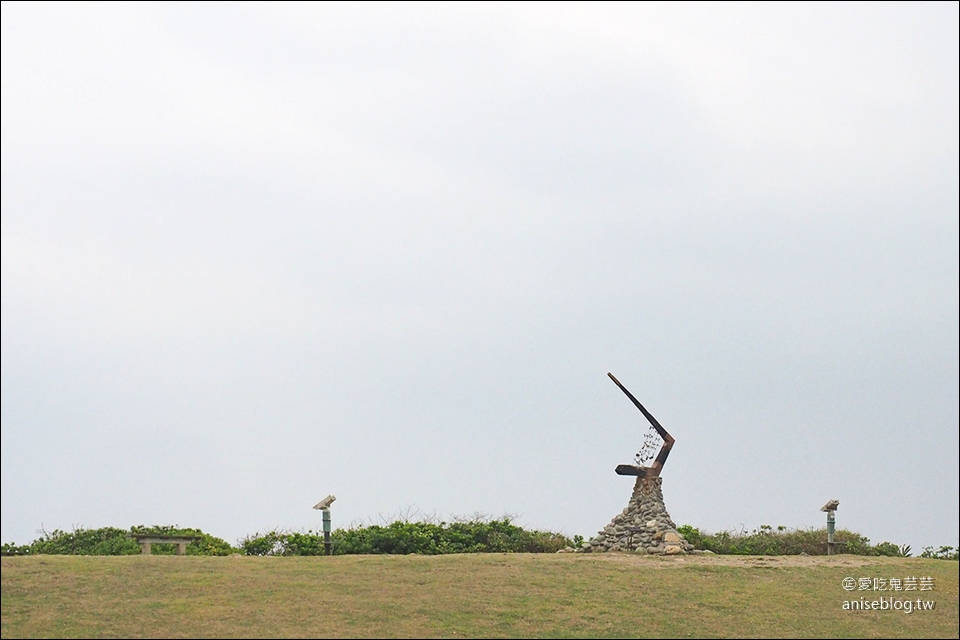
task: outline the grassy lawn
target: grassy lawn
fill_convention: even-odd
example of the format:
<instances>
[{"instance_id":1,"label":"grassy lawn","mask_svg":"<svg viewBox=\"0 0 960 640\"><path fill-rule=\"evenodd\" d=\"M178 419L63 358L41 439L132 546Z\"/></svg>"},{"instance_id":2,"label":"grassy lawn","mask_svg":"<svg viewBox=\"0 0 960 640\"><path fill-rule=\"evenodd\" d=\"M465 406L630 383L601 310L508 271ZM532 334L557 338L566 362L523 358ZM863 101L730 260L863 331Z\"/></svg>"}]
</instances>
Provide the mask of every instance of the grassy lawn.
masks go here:
<instances>
[{"instance_id":1,"label":"grassy lawn","mask_svg":"<svg viewBox=\"0 0 960 640\"><path fill-rule=\"evenodd\" d=\"M128 556L124 557L54 556L2 558L2 637L732 637L958 637L958 563L914 558L697 556L666 558L611 554L464 554L439 556L229 557ZM844 578L915 578L932 577L933 591L845 591L841 584ZM935 609L907 614L900 610L844 611L844 600L902 599L935 601Z\"/></svg>"}]
</instances>

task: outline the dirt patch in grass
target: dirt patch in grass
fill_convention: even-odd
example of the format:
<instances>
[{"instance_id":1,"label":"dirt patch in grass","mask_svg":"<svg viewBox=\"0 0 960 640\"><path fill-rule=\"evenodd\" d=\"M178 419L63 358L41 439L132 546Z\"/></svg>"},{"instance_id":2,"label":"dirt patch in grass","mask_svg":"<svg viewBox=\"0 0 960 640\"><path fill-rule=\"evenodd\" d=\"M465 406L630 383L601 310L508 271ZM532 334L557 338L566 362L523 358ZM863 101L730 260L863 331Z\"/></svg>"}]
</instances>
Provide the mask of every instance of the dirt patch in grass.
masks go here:
<instances>
[{"instance_id":1,"label":"dirt patch in grass","mask_svg":"<svg viewBox=\"0 0 960 640\"><path fill-rule=\"evenodd\" d=\"M875 557L847 555L825 556L754 556L699 554L680 556L650 556L627 553L608 552L589 555L609 558L613 561L636 564L644 567L657 566L665 567L702 566L760 567L851 567L870 566L881 562L886 565L896 564L897 558L885 558L881 560Z\"/></svg>"}]
</instances>

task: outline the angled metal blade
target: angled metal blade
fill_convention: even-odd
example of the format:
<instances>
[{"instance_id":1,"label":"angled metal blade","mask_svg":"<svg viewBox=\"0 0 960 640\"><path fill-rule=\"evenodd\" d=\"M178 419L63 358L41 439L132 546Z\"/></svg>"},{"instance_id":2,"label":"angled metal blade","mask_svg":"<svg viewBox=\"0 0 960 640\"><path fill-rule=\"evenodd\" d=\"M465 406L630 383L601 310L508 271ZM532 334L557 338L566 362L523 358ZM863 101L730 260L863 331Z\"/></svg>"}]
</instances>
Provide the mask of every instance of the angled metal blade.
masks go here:
<instances>
[{"instance_id":1,"label":"angled metal blade","mask_svg":"<svg viewBox=\"0 0 960 640\"><path fill-rule=\"evenodd\" d=\"M665 441L669 439L673 440L652 414L621 384L613 374L608 372L608 375L613 381L626 395L647 419L657 432Z\"/></svg>"}]
</instances>

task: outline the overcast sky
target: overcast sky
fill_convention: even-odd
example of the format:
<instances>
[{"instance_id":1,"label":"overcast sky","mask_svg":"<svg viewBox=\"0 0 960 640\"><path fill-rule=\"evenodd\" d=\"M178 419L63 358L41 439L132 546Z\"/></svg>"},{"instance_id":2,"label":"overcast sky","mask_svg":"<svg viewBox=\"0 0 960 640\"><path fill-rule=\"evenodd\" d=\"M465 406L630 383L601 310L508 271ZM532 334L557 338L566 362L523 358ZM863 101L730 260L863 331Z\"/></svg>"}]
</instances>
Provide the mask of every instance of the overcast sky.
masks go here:
<instances>
[{"instance_id":1,"label":"overcast sky","mask_svg":"<svg viewBox=\"0 0 960 640\"><path fill-rule=\"evenodd\" d=\"M2 3L2 541L24 544L56 528L179 524L234 542L259 530L320 528L315 502L334 493L333 526L381 523L401 517L513 516L522 527L592 536L626 506L634 480L613 473L641 447L647 422L605 374L612 371L677 440L663 473L666 505L674 520L714 532L761 526L823 527L822 504L838 498L837 526L913 548L958 544L958 3L694 4L40 4Z\"/></svg>"}]
</instances>

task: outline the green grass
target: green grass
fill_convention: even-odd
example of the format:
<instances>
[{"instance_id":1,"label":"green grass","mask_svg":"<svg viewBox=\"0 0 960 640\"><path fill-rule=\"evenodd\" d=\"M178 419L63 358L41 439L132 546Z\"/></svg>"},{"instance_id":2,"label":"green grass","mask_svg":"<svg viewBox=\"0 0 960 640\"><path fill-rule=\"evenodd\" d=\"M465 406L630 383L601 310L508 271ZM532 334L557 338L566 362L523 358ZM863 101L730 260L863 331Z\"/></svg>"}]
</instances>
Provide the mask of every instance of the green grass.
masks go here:
<instances>
[{"instance_id":1,"label":"green grass","mask_svg":"<svg viewBox=\"0 0 960 640\"><path fill-rule=\"evenodd\" d=\"M2 558L2 637L935 637L958 637L958 570L955 562L913 558L863 558L843 555L829 558L707 557L661 558L614 554L463 554L438 556L369 556L299 557L43 556ZM893 594L901 598L922 596L936 602L936 610L906 614L900 611L843 611L843 600L891 596L891 592L845 591L840 582L846 577L933 577L934 591Z\"/></svg>"}]
</instances>

